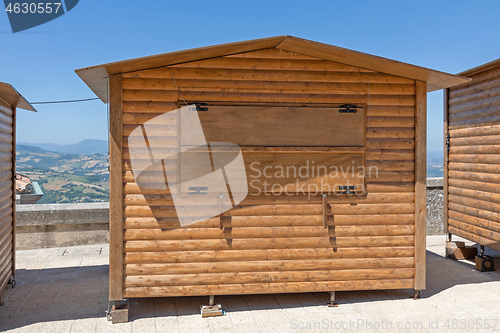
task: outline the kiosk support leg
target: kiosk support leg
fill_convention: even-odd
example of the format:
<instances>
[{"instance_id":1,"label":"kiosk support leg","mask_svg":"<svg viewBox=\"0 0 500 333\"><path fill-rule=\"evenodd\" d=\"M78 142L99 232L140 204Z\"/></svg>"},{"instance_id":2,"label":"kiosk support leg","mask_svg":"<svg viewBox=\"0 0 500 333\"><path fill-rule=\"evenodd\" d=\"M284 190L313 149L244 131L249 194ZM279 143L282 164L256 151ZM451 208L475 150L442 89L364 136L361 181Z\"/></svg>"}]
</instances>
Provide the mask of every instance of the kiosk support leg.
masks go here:
<instances>
[{"instance_id":1,"label":"kiosk support leg","mask_svg":"<svg viewBox=\"0 0 500 333\"><path fill-rule=\"evenodd\" d=\"M330 303L327 303L327 306L330 307L338 307L338 305L339 304L335 303L335 291L331 291L329 292L330 294Z\"/></svg>"},{"instance_id":2,"label":"kiosk support leg","mask_svg":"<svg viewBox=\"0 0 500 333\"><path fill-rule=\"evenodd\" d=\"M200 309L202 316L202 318L209 317L220 316L224 315L224 311L222 309L220 304L215 304L215 295L209 295L209 303L210 304L201 306Z\"/></svg>"},{"instance_id":3,"label":"kiosk support leg","mask_svg":"<svg viewBox=\"0 0 500 333\"><path fill-rule=\"evenodd\" d=\"M421 299L421 294L420 296L421 291L419 290L414 289L414 296L410 297L415 300Z\"/></svg>"}]
</instances>

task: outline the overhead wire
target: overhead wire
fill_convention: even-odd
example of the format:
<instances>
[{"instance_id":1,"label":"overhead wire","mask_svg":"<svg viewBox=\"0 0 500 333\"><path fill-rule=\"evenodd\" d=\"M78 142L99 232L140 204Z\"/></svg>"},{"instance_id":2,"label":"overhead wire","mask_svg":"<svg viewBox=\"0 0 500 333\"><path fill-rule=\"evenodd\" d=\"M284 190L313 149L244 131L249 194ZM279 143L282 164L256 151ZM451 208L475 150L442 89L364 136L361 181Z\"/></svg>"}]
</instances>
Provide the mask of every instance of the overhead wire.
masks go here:
<instances>
[{"instance_id":1,"label":"overhead wire","mask_svg":"<svg viewBox=\"0 0 500 333\"><path fill-rule=\"evenodd\" d=\"M71 100L53 101L34 102L29 103L31 104L53 104L68 103L83 102L88 101L97 100L100 98L98 97L94 98L83 99Z\"/></svg>"},{"instance_id":2,"label":"overhead wire","mask_svg":"<svg viewBox=\"0 0 500 333\"><path fill-rule=\"evenodd\" d=\"M174 76L174 72L172 72L172 75L173 81L178 91L180 97L186 105L187 107L188 105L188 104L183 97L181 91L180 92L180 87L178 86Z\"/></svg>"}]
</instances>

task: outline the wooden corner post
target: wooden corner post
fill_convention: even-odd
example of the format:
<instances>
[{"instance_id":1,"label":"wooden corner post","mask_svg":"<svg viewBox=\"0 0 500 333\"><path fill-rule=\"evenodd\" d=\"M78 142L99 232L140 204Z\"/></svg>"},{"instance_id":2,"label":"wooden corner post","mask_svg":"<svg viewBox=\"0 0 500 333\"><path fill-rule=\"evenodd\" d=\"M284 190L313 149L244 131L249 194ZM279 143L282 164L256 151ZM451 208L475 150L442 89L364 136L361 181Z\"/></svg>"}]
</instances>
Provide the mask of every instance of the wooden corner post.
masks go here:
<instances>
[{"instance_id":1,"label":"wooden corner post","mask_svg":"<svg viewBox=\"0 0 500 333\"><path fill-rule=\"evenodd\" d=\"M119 73L118 75L110 75L109 80L110 125L109 132L109 147L110 181L109 218L110 230L109 235L110 239L109 244L109 300L118 301L123 298L123 191L122 148L123 141L122 124L122 77Z\"/></svg>"},{"instance_id":2,"label":"wooden corner post","mask_svg":"<svg viewBox=\"0 0 500 333\"><path fill-rule=\"evenodd\" d=\"M415 269L414 290L422 290L426 288L426 156L427 104L427 86L426 82L416 81L416 86L415 93L416 99L415 104L416 108L415 119Z\"/></svg>"},{"instance_id":3,"label":"wooden corner post","mask_svg":"<svg viewBox=\"0 0 500 333\"><path fill-rule=\"evenodd\" d=\"M448 173L449 153L448 149L449 141L448 115L448 109L449 89L445 89L444 92L443 118L444 139L443 145L443 209L443 221L444 233L447 234L449 233L448 228Z\"/></svg>"},{"instance_id":4,"label":"wooden corner post","mask_svg":"<svg viewBox=\"0 0 500 333\"><path fill-rule=\"evenodd\" d=\"M15 277L16 269L16 257L15 253L16 245L16 190L15 192L16 186L15 174L16 170L16 115L17 111L16 107L12 107L12 168L12 277Z\"/></svg>"}]
</instances>

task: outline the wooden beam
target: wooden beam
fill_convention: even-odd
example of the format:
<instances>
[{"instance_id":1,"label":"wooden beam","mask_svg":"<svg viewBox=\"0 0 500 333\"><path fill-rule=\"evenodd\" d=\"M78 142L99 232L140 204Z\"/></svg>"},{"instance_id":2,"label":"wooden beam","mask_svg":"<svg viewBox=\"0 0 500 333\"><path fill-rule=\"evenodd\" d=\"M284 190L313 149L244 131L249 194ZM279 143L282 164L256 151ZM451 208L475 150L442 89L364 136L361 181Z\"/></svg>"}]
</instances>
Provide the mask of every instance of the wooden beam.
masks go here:
<instances>
[{"instance_id":1,"label":"wooden beam","mask_svg":"<svg viewBox=\"0 0 500 333\"><path fill-rule=\"evenodd\" d=\"M231 243L224 239L208 239L202 240L198 239L164 240L142 240L126 241L125 246L126 252L165 252L176 251L180 249L184 251L209 251L232 250L236 251L258 249L289 249L312 248L330 248L334 247L338 248L359 247L378 247L414 246L415 238L412 234L403 236L379 236L335 237L335 241L330 237L299 237L277 238L253 238L233 239Z\"/></svg>"},{"instance_id":2,"label":"wooden beam","mask_svg":"<svg viewBox=\"0 0 500 333\"><path fill-rule=\"evenodd\" d=\"M369 269L344 269L328 270L321 268L318 270L310 270L304 271L300 270L265 272L223 272L195 274L184 273L176 274L171 273L159 275L158 273L151 275L125 276L125 288L136 287L184 286L220 285L227 289L228 285L240 284L263 283L300 283L304 281L310 282L349 281L401 279L411 279L413 275L413 268L389 268L383 269L379 268Z\"/></svg>"},{"instance_id":3,"label":"wooden beam","mask_svg":"<svg viewBox=\"0 0 500 333\"><path fill-rule=\"evenodd\" d=\"M233 251L234 250L210 251L182 251L177 250L166 253L162 252L129 252L125 254L125 263L127 268L129 264L140 264L142 268L150 266L155 264L162 265L162 269L167 269L173 266L183 267L183 263L187 263L192 266L194 262L198 263L208 262L212 263L216 268L219 262L225 263L228 262L247 262L264 261L269 262L277 260L291 261L310 260L308 261L327 259L331 263L338 259L345 260L351 264L362 258L393 258L393 260L398 260L395 258L406 258L412 260L411 267L414 267L413 261L414 251L414 246L398 246L394 247L365 247L339 248L334 251L331 247L327 248L299 249L257 249Z\"/></svg>"},{"instance_id":4,"label":"wooden beam","mask_svg":"<svg viewBox=\"0 0 500 333\"><path fill-rule=\"evenodd\" d=\"M179 274L233 273L250 272L276 272L299 271L322 270L380 269L401 268L410 268L413 277L414 257L400 257L398 258L378 258L326 259L309 259L287 260L259 260L247 261L243 260L227 261L184 262L186 263L177 262L173 263L172 262L125 264L125 276L139 276L156 275ZM155 256L158 254L154 253L151 255Z\"/></svg>"},{"instance_id":5,"label":"wooden beam","mask_svg":"<svg viewBox=\"0 0 500 333\"><path fill-rule=\"evenodd\" d=\"M123 91L122 86L122 75L112 75L109 77L110 125L109 141L110 147L110 213L109 217L110 223L110 240L109 281L109 300L121 300L123 297L123 187L122 152L123 146L122 105L123 101L122 96Z\"/></svg>"},{"instance_id":6,"label":"wooden beam","mask_svg":"<svg viewBox=\"0 0 500 333\"><path fill-rule=\"evenodd\" d=\"M333 237L337 236L341 237L374 236L409 236L414 234L414 226L412 225L345 226L335 226L331 220L332 214L328 214L328 203L326 203L325 216L323 226L283 227L242 227L232 229L230 234L226 235L225 231L220 228L177 228L166 232L159 228L153 229L131 229L125 230L124 237L124 241L135 240L163 240L220 239L224 238L231 239L262 238L314 237ZM222 222L225 226L231 227L231 221L223 221L229 216L221 216ZM328 229L329 225L336 228Z\"/></svg>"},{"instance_id":7,"label":"wooden beam","mask_svg":"<svg viewBox=\"0 0 500 333\"><path fill-rule=\"evenodd\" d=\"M388 279L384 280L367 280L345 281L302 282L272 283L255 283L222 285L174 286L138 287L125 288L125 296L133 298L146 297L163 297L168 294L169 297L191 295L189 296L202 295L219 295L254 294L283 293L312 292L327 291L335 290L338 291L394 289L400 289L411 288L414 282L413 279Z\"/></svg>"},{"instance_id":8,"label":"wooden beam","mask_svg":"<svg viewBox=\"0 0 500 333\"><path fill-rule=\"evenodd\" d=\"M448 126L448 109L449 93L449 89L445 89L444 92L443 120L444 137L443 156L444 160L443 161L443 194L444 216L443 214L444 233L447 234L449 233L448 228L448 163L449 165L447 142L447 136L449 135Z\"/></svg>"},{"instance_id":9,"label":"wooden beam","mask_svg":"<svg viewBox=\"0 0 500 333\"><path fill-rule=\"evenodd\" d=\"M415 137L415 213L416 217L415 226L415 269L414 290L420 290L425 289L426 285L426 193L426 135L427 91L426 82L416 81L416 94Z\"/></svg>"}]
</instances>

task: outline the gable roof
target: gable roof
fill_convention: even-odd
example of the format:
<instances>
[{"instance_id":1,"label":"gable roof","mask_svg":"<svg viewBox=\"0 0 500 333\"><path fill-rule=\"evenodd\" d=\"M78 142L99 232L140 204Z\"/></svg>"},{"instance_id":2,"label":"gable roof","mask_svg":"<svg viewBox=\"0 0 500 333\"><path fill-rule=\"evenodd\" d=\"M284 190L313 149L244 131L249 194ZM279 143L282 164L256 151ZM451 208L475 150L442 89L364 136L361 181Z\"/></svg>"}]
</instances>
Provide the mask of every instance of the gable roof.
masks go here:
<instances>
[{"instance_id":1,"label":"gable roof","mask_svg":"<svg viewBox=\"0 0 500 333\"><path fill-rule=\"evenodd\" d=\"M484 64L480 65L457 74L458 75L465 76L469 76L477 74L488 70L500 66L500 58L495 60L494 60Z\"/></svg>"},{"instance_id":2,"label":"gable roof","mask_svg":"<svg viewBox=\"0 0 500 333\"><path fill-rule=\"evenodd\" d=\"M36 112L36 109L16 90L11 84L0 82L0 99L4 101L8 104L17 108L23 109Z\"/></svg>"},{"instance_id":3,"label":"gable roof","mask_svg":"<svg viewBox=\"0 0 500 333\"><path fill-rule=\"evenodd\" d=\"M125 73L189 62L265 49L274 48L350 65L397 76L427 82L429 92L465 83L470 79L418 66L326 44L290 36L278 36L268 38L258 39L185 50L111 63L79 69L75 71L103 102L107 103L107 77L114 74Z\"/></svg>"}]
</instances>

